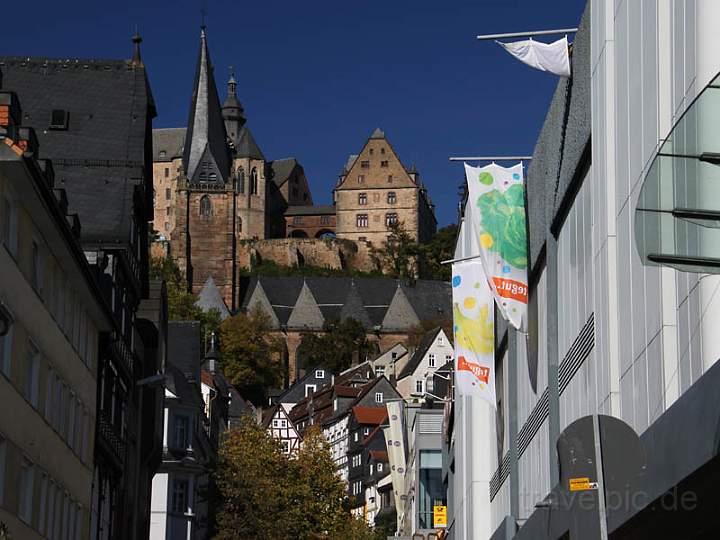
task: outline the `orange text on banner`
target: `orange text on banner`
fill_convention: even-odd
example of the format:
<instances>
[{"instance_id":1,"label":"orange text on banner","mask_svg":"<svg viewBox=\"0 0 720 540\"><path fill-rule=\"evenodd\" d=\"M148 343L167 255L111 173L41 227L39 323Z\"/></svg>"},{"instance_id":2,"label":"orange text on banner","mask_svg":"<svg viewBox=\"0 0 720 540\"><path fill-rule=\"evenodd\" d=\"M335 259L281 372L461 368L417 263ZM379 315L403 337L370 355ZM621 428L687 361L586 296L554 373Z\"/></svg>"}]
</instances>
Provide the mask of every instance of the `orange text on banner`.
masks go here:
<instances>
[{"instance_id":1,"label":"orange text on banner","mask_svg":"<svg viewBox=\"0 0 720 540\"><path fill-rule=\"evenodd\" d=\"M489 376L490 372L488 367L482 366L476 363L468 362L464 356L458 356L458 371L469 371L483 383L488 384L489 380Z\"/></svg>"},{"instance_id":2,"label":"orange text on banner","mask_svg":"<svg viewBox=\"0 0 720 540\"><path fill-rule=\"evenodd\" d=\"M514 280L497 277L493 277L493 282L499 296L519 301L527 304L528 298L528 292L527 287L524 283Z\"/></svg>"}]
</instances>

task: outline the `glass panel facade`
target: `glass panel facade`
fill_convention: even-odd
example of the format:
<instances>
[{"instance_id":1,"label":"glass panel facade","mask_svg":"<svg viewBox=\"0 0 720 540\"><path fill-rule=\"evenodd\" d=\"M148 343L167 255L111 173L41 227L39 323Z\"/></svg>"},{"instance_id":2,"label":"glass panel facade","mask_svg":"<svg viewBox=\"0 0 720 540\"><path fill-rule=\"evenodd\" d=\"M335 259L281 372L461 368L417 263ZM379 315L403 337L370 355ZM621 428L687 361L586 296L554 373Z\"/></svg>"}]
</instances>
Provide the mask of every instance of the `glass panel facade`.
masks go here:
<instances>
[{"instance_id":1,"label":"glass panel facade","mask_svg":"<svg viewBox=\"0 0 720 540\"><path fill-rule=\"evenodd\" d=\"M433 506L444 504L445 498L445 493L442 482L442 456L440 451L421 451L419 459L420 463L419 474L418 509L418 523L420 529L433 529Z\"/></svg>"},{"instance_id":2,"label":"glass panel facade","mask_svg":"<svg viewBox=\"0 0 720 540\"><path fill-rule=\"evenodd\" d=\"M637 249L644 264L669 266L686 271L720 273L720 128L720 75L708 85L675 125L650 167L644 181L635 211L635 237Z\"/></svg>"}]
</instances>

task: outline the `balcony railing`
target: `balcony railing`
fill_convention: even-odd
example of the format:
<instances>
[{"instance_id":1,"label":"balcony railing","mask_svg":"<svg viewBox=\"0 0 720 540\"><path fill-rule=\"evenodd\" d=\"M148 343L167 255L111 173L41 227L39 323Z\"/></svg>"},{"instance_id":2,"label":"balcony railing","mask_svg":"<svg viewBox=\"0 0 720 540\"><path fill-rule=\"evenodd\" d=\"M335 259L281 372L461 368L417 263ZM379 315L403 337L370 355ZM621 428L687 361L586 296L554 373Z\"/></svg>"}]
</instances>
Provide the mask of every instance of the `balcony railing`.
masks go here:
<instances>
[{"instance_id":1,"label":"balcony railing","mask_svg":"<svg viewBox=\"0 0 720 540\"><path fill-rule=\"evenodd\" d=\"M126 447L125 443L105 412L100 412L98 422L98 431L100 436L102 437L106 444L113 452L120 463L124 463Z\"/></svg>"}]
</instances>

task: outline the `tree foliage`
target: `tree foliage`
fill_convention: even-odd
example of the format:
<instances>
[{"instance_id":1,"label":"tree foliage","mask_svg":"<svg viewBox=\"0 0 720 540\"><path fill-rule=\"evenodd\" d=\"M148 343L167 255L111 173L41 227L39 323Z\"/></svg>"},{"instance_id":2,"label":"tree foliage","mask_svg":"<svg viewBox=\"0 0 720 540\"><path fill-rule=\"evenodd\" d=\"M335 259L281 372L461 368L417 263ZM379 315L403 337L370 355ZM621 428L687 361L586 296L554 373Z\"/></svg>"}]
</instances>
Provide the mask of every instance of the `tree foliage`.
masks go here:
<instances>
[{"instance_id":1,"label":"tree foliage","mask_svg":"<svg viewBox=\"0 0 720 540\"><path fill-rule=\"evenodd\" d=\"M166 282L168 298L169 320L188 320L199 321L201 326L201 334L204 338L211 332L217 331L220 324L220 313L216 310L204 311L196 304L198 297L189 292L185 277L173 259L169 256L164 258L155 257L151 259L149 274L151 279L160 279Z\"/></svg>"},{"instance_id":2,"label":"tree foliage","mask_svg":"<svg viewBox=\"0 0 720 540\"><path fill-rule=\"evenodd\" d=\"M352 518L346 508L346 487L335 471L328 444L318 428L307 431L302 450L294 457L289 457L282 453L279 442L271 437L266 430L249 419L244 419L239 426L229 431L220 449L216 478L222 501L218 519L219 531L218 540L228 540L238 538L251 538L259 540L277 540L290 538L301 540L333 540L338 539L375 540L376 536L365 524Z\"/></svg>"},{"instance_id":3,"label":"tree foliage","mask_svg":"<svg viewBox=\"0 0 720 540\"><path fill-rule=\"evenodd\" d=\"M325 321L322 333L304 332L296 354L303 368L323 367L329 371L336 374L350 367L354 359L361 362L370 356L376 353L376 345L367 341L366 330L360 322L350 317L341 321L335 320Z\"/></svg>"},{"instance_id":4,"label":"tree foliage","mask_svg":"<svg viewBox=\"0 0 720 540\"><path fill-rule=\"evenodd\" d=\"M428 279L432 279L446 281L450 281L451 275L451 265L448 264L444 265L440 264L442 261L452 259L454 254L456 239L458 232L458 226L454 223L440 229L430 242L420 246L421 272L421 277Z\"/></svg>"},{"instance_id":5,"label":"tree foliage","mask_svg":"<svg viewBox=\"0 0 720 540\"><path fill-rule=\"evenodd\" d=\"M242 395L257 405L266 403L267 389L280 386L283 378L283 366L281 360L283 349L282 341L269 334L269 318L261 310L257 309L247 314L239 314L225 320L220 326L220 335L223 373Z\"/></svg>"},{"instance_id":6,"label":"tree foliage","mask_svg":"<svg viewBox=\"0 0 720 540\"><path fill-rule=\"evenodd\" d=\"M385 273L386 274L396 278L416 278L418 274L418 262L417 258L420 252L419 244L413 240L411 236L405 228L404 222L396 222L388 225L389 233L387 238L380 248L375 248L372 253Z\"/></svg>"}]
</instances>

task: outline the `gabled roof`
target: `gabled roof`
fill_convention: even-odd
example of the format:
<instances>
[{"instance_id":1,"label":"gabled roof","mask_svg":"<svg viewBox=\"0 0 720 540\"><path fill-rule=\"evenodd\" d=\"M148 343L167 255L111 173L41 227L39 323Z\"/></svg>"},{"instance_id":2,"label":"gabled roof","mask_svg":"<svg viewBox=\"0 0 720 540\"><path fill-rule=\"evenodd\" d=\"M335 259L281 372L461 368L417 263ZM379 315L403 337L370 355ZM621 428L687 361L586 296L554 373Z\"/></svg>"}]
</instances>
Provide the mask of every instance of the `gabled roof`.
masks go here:
<instances>
[{"instance_id":1,"label":"gabled roof","mask_svg":"<svg viewBox=\"0 0 720 540\"><path fill-rule=\"evenodd\" d=\"M305 328L310 329L322 327L324 323L324 318L312 293L306 283L304 283L287 322L289 328Z\"/></svg>"},{"instance_id":2,"label":"gabled roof","mask_svg":"<svg viewBox=\"0 0 720 540\"><path fill-rule=\"evenodd\" d=\"M183 154L183 165L186 177L191 181L197 181L201 172L201 162L213 163L223 181L227 181L230 173L230 162L225 127L211 61L208 49L205 28L201 27L200 46Z\"/></svg>"},{"instance_id":3,"label":"gabled roof","mask_svg":"<svg viewBox=\"0 0 720 540\"><path fill-rule=\"evenodd\" d=\"M388 418L387 407L362 407L356 406L352 408L352 413L359 424L366 425L374 425L378 426L385 422Z\"/></svg>"},{"instance_id":4,"label":"gabled roof","mask_svg":"<svg viewBox=\"0 0 720 540\"><path fill-rule=\"evenodd\" d=\"M382 322L382 327L391 330L400 330L416 326L420 324L420 319L415 310L411 304L402 288L398 286L392 301L386 312Z\"/></svg>"},{"instance_id":5,"label":"gabled roof","mask_svg":"<svg viewBox=\"0 0 720 540\"><path fill-rule=\"evenodd\" d=\"M369 361L365 361L356 366L350 367L336 376L335 381L335 385L349 385L352 383L364 382L365 385L370 380L374 380L375 376L374 370L371 363Z\"/></svg>"},{"instance_id":6,"label":"gabled roof","mask_svg":"<svg viewBox=\"0 0 720 540\"><path fill-rule=\"evenodd\" d=\"M293 157L271 161L267 164L270 170L270 179L279 187L283 185L288 180L292 173L299 164L296 158Z\"/></svg>"},{"instance_id":7,"label":"gabled roof","mask_svg":"<svg viewBox=\"0 0 720 540\"><path fill-rule=\"evenodd\" d=\"M402 379L413 374L425 356L439 334L443 330L439 327L437 327L424 334L417 348L401 371L398 376L398 380Z\"/></svg>"},{"instance_id":8,"label":"gabled roof","mask_svg":"<svg viewBox=\"0 0 720 540\"><path fill-rule=\"evenodd\" d=\"M189 382L186 374L181 369L169 363L165 367L165 381L166 389L183 402L183 404L195 406L200 408L204 407L204 403L197 387L193 385Z\"/></svg>"},{"instance_id":9,"label":"gabled roof","mask_svg":"<svg viewBox=\"0 0 720 540\"><path fill-rule=\"evenodd\" d=\"M173 365L183 373L195 379L199 383L200 376L201 350L200 323L196 321L168 321L168 341L167 364Z\"/></svg>"},{"instance_id":10,"label":"gabled roof","mask_svg":"<svg viewBox=\"0 0 720 540\"><path fill-rule=\"evenodd\" d=\"M201 308L205 313L215 308L220 314L221 319L224 320L230 316L230 312L225 303L219 290L212 277L208 277L198 295L196 305Z\"/></svg>"},{"instance_id":11,"label":"gabled roof","mask_svg":"<svg viewBox=\"0 0 720 540\"><path fill-rule=\"evenodd\" d=\"M360 392L360 388L352 387L351 386L335 385L334 387L335 395L339 397L343 397L356 398Z\"/></svg>"},{"instance_id":12,"label":"gabled roof","mask_svg":"<svg viewBox=\"0 0 720 540\"><path fill-rule=\"evenodd\" d=\"M170 161L175 158L183 156L182 155L186 132L186 128L181 127L177 128L159 128L153 129L153 162L159 162Z\"/></svg>"}]
</instances>

